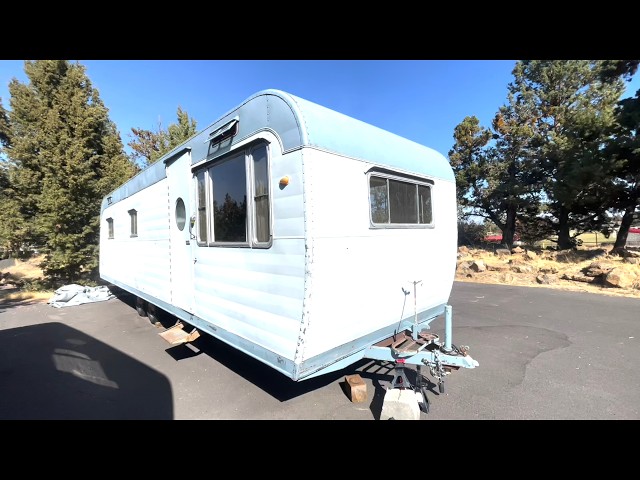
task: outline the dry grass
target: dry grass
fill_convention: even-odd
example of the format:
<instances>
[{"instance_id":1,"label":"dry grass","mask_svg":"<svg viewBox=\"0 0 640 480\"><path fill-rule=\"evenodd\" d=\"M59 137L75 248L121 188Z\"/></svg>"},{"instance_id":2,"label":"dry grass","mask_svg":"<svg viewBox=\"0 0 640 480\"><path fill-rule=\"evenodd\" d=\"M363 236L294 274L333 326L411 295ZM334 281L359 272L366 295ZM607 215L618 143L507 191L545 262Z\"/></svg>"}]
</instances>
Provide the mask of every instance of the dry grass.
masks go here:
<instances>
[{"instance_id":1,"label":"dry grass","mask_svg":"<svg viewBox=\"0 0 640 480\"><path fill-rule=\"evenodd\" d=\"M38 256L25 261L21 260L16 260L16 264L13 266L2 270L3 272L7 272L15 278L30 279L39 279L43 277L43 272L39 265L44 260L44 256Z\"/></svg>"},{"instance_id":2,"label":"dry grass","mask_svg":"<svg viewBox=\"0 0 640 480\"><path fill-rule=\"evenodd\" d=\"M39 256L26 260L15 259L15 265L0 269L0 305L23 305L33 303L46 303L53 295L53 291L30 291L20 288L19 285L23 282L37 281L43 278L43 272L39 265L43 260L43 256Z\"/></svg>"},{"instance_id":3,"label":"dry grass","mask_svg":"<svg viewBox=\"0 0 640 480\"><path fill-rule=\"evenodd\" d=\"M640 298L640 263L631 263L619 256L609 255L610 245L599 248L587 247L572 251L560 252L537 250L530 250L530 255L525 251L508 255L497 255L492 251L460 248L456 276L457 281L537 287L604 294L608 295ZM606 270L614 268L632 280L630 285L625 288L608 286L602 276L590 277L585 273L592 264L598 264ZM487 267L486 271L477 272L469 268L469 263L481 260ZM552 281L548 284L541 284L538 279L543 276ZM575 277L587 281L575 281Z\"/></svg>"},{"instance_id":4,"label":"dry grass","mask_svg":"<svg viewBox=\"0 0 640 480\"><path fill-rule=\"evenodd\" d=\"M460 247L456 277L456 281L538 287L605 294L609 295L640 298L640 263L630 263L619 256L609 255L610 246L600 248L586 247L575 251L559 252L536 250L531 250L529 254L525 251L508 255L497 255L492 251ZM41 280L44 274L38 265L42 262L42 257L35 257L26 261L17 260L15 265L0 270L0 305L21 305L33 303L46 303L53 295L53 291L28 291L19 288L14 282ZM584 270L595 262L607 267L613 267L637 280L630 288L617 288L607 286L601 282L588 283L564 279L563 276L573 276L584 277ZM469 264L479 259L488 267L486 271L476 272L469 268ZM536 278L545 274L554 279L552 284L540 284Z\"/></svg>"}]
</instances>

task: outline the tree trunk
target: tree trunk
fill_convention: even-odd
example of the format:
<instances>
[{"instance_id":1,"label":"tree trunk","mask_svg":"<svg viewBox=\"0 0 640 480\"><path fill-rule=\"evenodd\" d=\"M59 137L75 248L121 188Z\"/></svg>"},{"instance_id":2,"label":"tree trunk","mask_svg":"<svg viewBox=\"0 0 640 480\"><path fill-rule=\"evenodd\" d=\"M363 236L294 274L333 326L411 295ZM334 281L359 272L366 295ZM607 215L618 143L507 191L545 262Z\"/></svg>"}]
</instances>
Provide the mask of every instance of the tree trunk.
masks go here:
<instances>
[{"instance_id":1,"label":"tree trunk","mask_svg":"<svg viewBox=\"0 0 640 480\"><path fill-rule=\"evenodd\" d=\"M559 211L558 232L558 240L557 244L559 250L564 250L569 249L573 247L570 237L570 232L568 220L569 220L569 213L565 207L560 207Z\"/></svg>"},{"instance_id":2,"label":"tree trunk","mask_svg":"<svg viewBox=\"0 0 640 480\"><path fill-rule=\"evenodd\" d=\"M514 239L516 224L516 216L517 209L515 204L509 204L506 211L507 216L506 221L502 230L502 243L506 245L510 249L512 248Z\"/></svg>"},{"instance_id":3,"label":"tree trunk","mask_svg":"<svg viewBox=\"0 0 640 480\"><path fill-rule=\"evenodd\" d=\"M635 204L627 206L625 210L621 222L613 249L625 249L629 230L630 226L631 227L634 217L636 205Z\"/></svg>"}]
</instances>

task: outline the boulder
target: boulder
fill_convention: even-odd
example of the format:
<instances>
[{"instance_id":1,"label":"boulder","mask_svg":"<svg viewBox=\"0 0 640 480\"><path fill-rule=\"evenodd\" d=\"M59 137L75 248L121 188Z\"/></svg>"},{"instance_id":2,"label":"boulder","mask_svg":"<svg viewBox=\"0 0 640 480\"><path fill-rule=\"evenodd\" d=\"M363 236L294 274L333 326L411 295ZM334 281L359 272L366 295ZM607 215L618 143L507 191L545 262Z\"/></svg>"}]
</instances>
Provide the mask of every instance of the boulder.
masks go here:
<instances>
[{"instance_id":1,"label":"boulder","mask_svg":"<svg viewBox=\"0 0 640 480\"><path fill-rule=\"evenodd\" d=\"M477 260L473 262L472 262L469 268L474 271L477 272L482 272L486 270L486 266L482 260Z\"/></svg>"},{"instance_id":2,"label":"boulder","mask_svg":"<svg viewBox=\"0 0 640 480\"><path fill-rule=\"evenodd\" d=\"M594 277L590 277L576 273L566 273L562 275L562 279L574 281L586 283L590 283L594 282L595 278Z\"/></svg>"},{"instance_id":3,"label":"boulder","mask_svg":"<svg viewBox=\"0 0 640 480\"><path fill-rule=\"evenodd\" d=\"M605 275L611 271L614 267L614 265L606 264L598 262L594 262L588 266L581 271L587 276L592 277L597 277L603 275Z\"/></svg>"},{"instance_id":4,"label":"boulder","mask_svg":"<svg viewBox=\"0 0 640 480\"><path fill-rule=\"evenodd\" d=\"M633 288L634 285L637 278L635 274L623 270L619 268L613 268L609 273L604 276L604 281L605 285L612 287L619 288Z\"/></svg>"},{"instance_id":5,"label":"boulder","mask_svg":"<svg viewBox=\"0 0 640 480\"><path fill-rule=\"evenodd\" d=\"M536 269L533 266L524 264L526 265L515 265L511 266L511 270L517 273L521 273L526 274L535 273Z\"/></svg>"},{"instance_id":6,"label":"boulder","mask_svg":"<svg viewBox=\"0 0 640 480\"><path fill-rule=\"evenodd\" d=\"M549 284L556 283L558 280L557 276L544 273L544 274L539 275L536 277L536 281L540 284L548 285Z\"/></svg>"}]
</instances>

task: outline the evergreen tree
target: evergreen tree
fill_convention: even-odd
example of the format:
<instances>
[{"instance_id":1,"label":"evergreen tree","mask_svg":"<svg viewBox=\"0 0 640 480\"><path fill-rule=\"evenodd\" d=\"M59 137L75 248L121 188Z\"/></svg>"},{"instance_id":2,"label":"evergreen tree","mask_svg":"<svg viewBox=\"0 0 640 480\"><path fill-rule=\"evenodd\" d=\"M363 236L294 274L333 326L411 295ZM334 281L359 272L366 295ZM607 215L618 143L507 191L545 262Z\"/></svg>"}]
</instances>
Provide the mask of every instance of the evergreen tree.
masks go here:
<instances>
[{"instance_id":1,"label":"evergreen tree","mask_svg":"<svg viewBox=\"0 0 640 480\"><path fill-rule=\"evenodd\" d=\"M11 146L7 150L10 163L10 190L15 203L6 209L16 217L14 241L37 246L45 253L44 272L51 280L72 282L91 277L98 264L99 215L102 197L131 177L137 170L123 152L123 146L115 126L108 118L108 111L86 74L84 66L63 60L25 61L25 69L29 82L24 84L13 78L9 86L11 97L9 118L11 127Z\"/></svg>"},{"instance_id":2,"label":"evergreen tree","mask_svg":"<svg viewBox=\"0 0 640 480\"><path fill-rule=\"evenodd\" d=\"M6 146L10 143L10 127L8 114L4 107L2 103L2 99L0 96L0 153L2 153L2 148Z\"/></svg>"},{"instance_id":3,"label":"evergreen tree","mask_svg":"<svg viewBox=\"0 0 640 480\"><path fill-rule=\"evenodd\" d=\"M607 211L611 205L608 201L607 189L614 167L609 156L605 154L604 147L616 124L615 107L625 89L621 76L614 75L618 71L629 72L613 61L564 60L560 61L519 61L514 70L514 81L509 87L510 92L535 119L532 141L532 172L539 182L540 190L544 193L546 214L542 219L550 230L558 236L558 249L565 249L574 246L572 238L586 231L599 230L608 218ZM529 216L528 220L539 223L541 216Z\"/></svg>"},{"instance_id":4,"label":"evergreen tree","mask_svg":"<svg viewBox=\"0 0 640 480\"><path fill-rule=\"evenodd\" d=\"M134 139L127 144L132 148L132 160L136 161L141 160L143 168L155 162L166 153L184 142L197 133L197 123L179 106L177 110L177 123L169 125L166 131L159 123L156 131L135 128L131 128Z\"/></svg>"},{"instance_id":5,"label":"evergreen tree","mask_svg":"<svg viewBox=\"0 0 640 480\"><path fill-rule=\"evenodd\" d=\"M637 216L640 203L640 89L633 98L628 98L620 102L618 110L619 129L616 136L612 140L608 149L616 163L617 168L616 175L610 190L614 197L614 207L623 213L613 250L625 248L629 230Z\"/></svg>"},{"instance_id":6,"label":"evergreen tree","mask_svg":"<svg viewBox=\"0 0 640 480\"><path fill-rule=\"evenodd\" d=\"M456 175L458 203L466 208L468 215L479 216L492 221L502 232L502 242L511 248L513 244L518 217L521 212L535 212L538 202L531 171L527 167L532 131L532 118L516 97L509 95L508 104L500 108L492 123L493 131L480 126L477 117L466 117L454 130L455 145L449 153L450 162ZM490 145L491 140L495 140L494 144Z\"/></svg>"},{"instance_id":7,"label":"evergreen tree","mask_svg":"<svg viewBox=\"0 0 640 480\"><path fill-rule=\"evenodd\" d=\"M2 103L2 99L0 97L0 255L4 255L6 252L11 250L7 237L5 222L4 207L8 202L7 191L9 184L8 163L4 158L3 151L4 147L8 146L10 142L9 138L10 132L9 120L8 115Z\"/></svg>"}]
</instances>

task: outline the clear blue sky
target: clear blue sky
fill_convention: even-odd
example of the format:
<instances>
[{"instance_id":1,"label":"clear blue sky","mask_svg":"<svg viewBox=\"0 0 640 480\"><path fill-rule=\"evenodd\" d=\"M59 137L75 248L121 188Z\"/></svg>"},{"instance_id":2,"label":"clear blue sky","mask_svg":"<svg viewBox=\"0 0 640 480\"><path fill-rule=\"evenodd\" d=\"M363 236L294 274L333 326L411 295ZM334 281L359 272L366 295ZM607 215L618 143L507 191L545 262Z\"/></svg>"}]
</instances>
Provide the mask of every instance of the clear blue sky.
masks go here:
<instances>
[{"instance_id":1,"label":"clear blue sky","mask_svg":"<svg viewBox=\"0 0 640 480\"><path fill-rule=\"evenodd\" d=\"M112 119L116 124L125 145L131 140L131 127L155 130L160 121L165 128L175 121L178 105L197 121L199 131L257 91L270 88L280 89L431 147L446 156L453 143L453 129L468 115L476 115L487 128L496 112L506 100L507 86L516 60L214 60L81 60L93 85L98 89ZM27 81L22 60L0 60L0 97L5 108L10 109L8 83L14 77L23 82ZM625 97L634 95L640 87L640 73L627 86Z\"/></svg>"}]
</instances>

